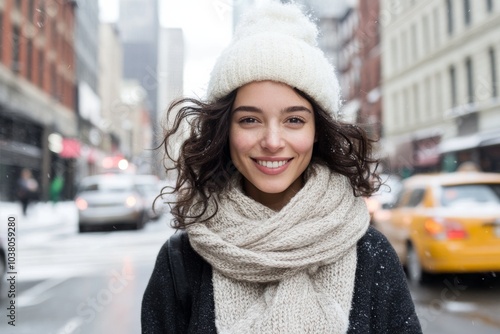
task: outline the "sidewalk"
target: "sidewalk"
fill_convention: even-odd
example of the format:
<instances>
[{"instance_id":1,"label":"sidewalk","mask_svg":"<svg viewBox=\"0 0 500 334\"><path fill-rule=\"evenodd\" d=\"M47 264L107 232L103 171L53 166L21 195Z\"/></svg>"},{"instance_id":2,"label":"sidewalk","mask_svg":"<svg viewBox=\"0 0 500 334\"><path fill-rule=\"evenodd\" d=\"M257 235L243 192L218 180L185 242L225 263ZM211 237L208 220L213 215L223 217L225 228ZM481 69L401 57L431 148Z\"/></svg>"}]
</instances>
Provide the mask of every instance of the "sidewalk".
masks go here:
<instances>
[{"instance_id":1,"label":"sidewalk","mask_svg":"<svg viewBox=\"0 0 500 334\"><path fill-rule=\"evenodd\" d=\"M17 221L16 225L20 233L25 234L34 232L58 229L64 226L71 226L76 228L77 218L78 213L73 201L68 201L59 203L45 202L39 202L30 204L28 208L26 217L23 215L20 203L12 202L0 202L0 234L6 234L7 221L9 216L14 216Z\"/></svg>"}]
</instances>

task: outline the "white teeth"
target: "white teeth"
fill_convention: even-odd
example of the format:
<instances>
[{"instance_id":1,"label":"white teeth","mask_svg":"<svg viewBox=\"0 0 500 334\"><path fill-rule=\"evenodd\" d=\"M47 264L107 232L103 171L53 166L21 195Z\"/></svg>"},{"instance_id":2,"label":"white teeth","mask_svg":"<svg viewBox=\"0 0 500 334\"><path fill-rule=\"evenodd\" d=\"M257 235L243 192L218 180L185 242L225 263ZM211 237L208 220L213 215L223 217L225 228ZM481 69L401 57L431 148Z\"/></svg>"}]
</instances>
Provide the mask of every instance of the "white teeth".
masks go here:
<instances>
[{"instance_id":1,"label":"white teeth","mask_svg":"<svg viewBox=\"0 0 500 334\"><path fill-rule=\"evenodd\" d=\"M269 168L277 168L282 166L287 163L287 160L281 161L264 161L258 160L257 163L262 166Z\"/></svg>"}]
</instances>

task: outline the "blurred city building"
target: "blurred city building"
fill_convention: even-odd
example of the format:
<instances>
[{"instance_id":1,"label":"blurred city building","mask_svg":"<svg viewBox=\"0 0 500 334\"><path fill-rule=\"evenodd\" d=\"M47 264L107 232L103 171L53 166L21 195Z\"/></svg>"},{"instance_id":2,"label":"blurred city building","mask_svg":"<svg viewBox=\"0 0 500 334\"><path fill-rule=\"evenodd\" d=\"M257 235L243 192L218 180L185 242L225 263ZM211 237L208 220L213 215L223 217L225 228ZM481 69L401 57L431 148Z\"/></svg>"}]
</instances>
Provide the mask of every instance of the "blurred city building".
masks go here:
<instances>
[{"instance_id":1,"label":"blurred city building","mask_svg":"<svg viewBox=\"0 0 500 334\"><path fill-rule=\"evenodd\" d=\"M351 12L350 10L353 6L348 0L333 0L329 1L315 0L298 0L294 2L304 5L307 11L311 13L316 21L319 30L318 43L327 58L335 67L337 74L340 74L339 69L341 54L343 50L342 45L343 40L346 36L341 34L345 31L345 27L341 27L340 25ZM281 1L285 2L289 1Z\"/></svg>"},{"instance_id":2,"label":"blurred city building","mask_svg":"<svg viewBox=\"0 0 500 334\"><path fill-rule=\"evenodd\" d=\"M159 127L164 126L169 122L173 122L174 114L167 120L166 115L168 108L173 101L183 96L185 47L183 30L180 28L162 28L160 32L158 66L158 80L159 84L158 99L158 117L156 121ZM156 157L155 161L161 162L163 158L160 151L155 151L152 155ZM155 142L160 143L163 139L162 137L163 131L157 131ZM167 160L162 163L170 163Z\"/></svg>"},{"instance_id":3,"label":"blurred city building","mask_svg":"<svg viewBox=\"0 0 500 334\"><path fill-rule=\"evenodd\" d=\"M447 1L439 4L432 2L385 1L382 9L379 1L353 0L339 0L332 6L326 6L324 1L312 0L299 0L317 16L320 30L320 45L337 69L345 102L342 112L344 121L356 123L364 127L372 138L384 138L376 147L376 153L381 157L385 157L383 166L404 176L418 172L444 170L451 171L464 161L474 161L484 170L498 171L500 117L498 111L498 36L498 9L491 0L479 3ZM430 109L440 104L441 120L437 122ZM396 108L390 100L382 106L382 95L400 103ZM386 89L382 92L382 59L384 59L384 82ZM449 91L450 105L443 104ZM481 34L482 45L474 38ZM384 34L385 44L381 45L381 34ZM462 21L462 27L456 27Z\"/></svg>"},{"instance_id":4,"label":"blurred city building","mask_svg":"<svg viewBox=\"0 0 500 334\"><path fill-rule=\"evenodd\" d=\"M80 143L80 152L74 154L78 158L77 163L76 183L84 176L99 173L99 163L111 148L111 138L103 127L103 120L101 110L101 100L99 84L99 77L101 70L99 59L100 42L99 37L99 11L98 0L78 0L76 11L75 39L74 40L76 59L77 83L77 97L78 135Z\"/></svg>"},{"instance_id":5,"label":"blurred city building","mask_svg":"<svg viewBox=\"0 0 500 334\"><path fill-rule=\"evenodd\" d=\"M359 13L359 26L356 34L359 41L360 77L360 109L357 118L357 122L364 127L370 137L376 139L380 139L382 134L382 106L381 83L381 59L380 36L379 24L380 0L371 0L369 1L359 1L359 5L357 9ZM381 148L377 146L377 151Z\"/></svg>"},{"instance_id":6,"label":"blurred city building","mask_svg":"<svg viewBox=\"0 0 500 334\"><path fill-rule=\"evenodd\" d=\"M57 172L72 180L75 152L80 144L74 139L78 136L75 94L76 89L75 56L74 49L75 1L55 1L51 2L29 1L1 1L0 12L0 173L2 179L0 186L0 200L15 200L15 183L22 169L29 168L40 185L40 198L46 201L51 180ZM72 192L67 187L65 192Z\"/></svg>"},{"instance_id":7,"label":"blurred city building","mask_svg":"<svg viewBox=\"0 0 500 334\"><path fill-rule=\"evenodd\" d=\"M152 173L153 163L153 151L151 145L153 136L151 122L151 117L148 107L148 96L146 91L142 85L136 80L124 80L121 85L120 108L117 110L123 118L121 125L122 129L128 133L127 137L129 141L128 145L125 145L126 149L125 153L134 169L134 172L141 174L148 174Z\"/></svg>"},{"instance_id":8,"label":"blurred city building","mask_svg":"<svg viewBox=\"0 0 500 334\"><path fill-rule=\"evenodd\" d=\"M158 81L159 85L158 96L158 115L157 120L161 121L164 114L172 101L183 96L184 76L184 66L185 50L183 30L180 28L162 28L160 32L158 66Z\"/></svg>"},{"instance_id":9,"label":"blurred city building","mask_svg":"<svg viewBox=\"0 0 500 334\"><path fill-rule=\"evenodd\" d=\"M125 129L127 124L133 120L127 112L129 108L123 108L121 97L121 87L123 79L122 73L123 67L123 50L119 32L116 23L101 23L99 30L100 37L99 60L99 94L101 98L102 128L109 134L111 141L111 150L107 152L107 156L125 158L124 152L131 152L130 147L129 131Z\"/></svg>"},{"instance_id":10,"label":"blurred city building","mask_svg":"<svg viewBox=\"0 0 500 334\"><path fill-rule=\"evenodd\" d=\"M357 32L360 26L360 20L357 2L351 6L347 6L344 12L341 16L331 19L334 23L334 38L338 38L337 46L336 69L338 73L339 81L342 91L342 96L345 102L341 111L344 122L356 123L360 113L361 101L361 69L362 67L360 55L360 43Z\"/></svg>"},{"instance_id":11,"label":"blurred city building","mask_svg":"<svg viewBox=\"0 0 500 334\"><path fill-rule=\"evenodd\" d=\"M392 169L400 171L405 176L418 172L435 171L454 171L463 161L474 161L484 171L500 172L500 101L498 95L500 40L500 3L496 1L430 1L402 1L382 0L381 5L381 15L383 102L384 146Z\"/></svg>"},{"instance_id":12,"label":"blurred city building","mask_svg":"<svg viewBox=\"0 0 500 334\"><path fill-rule=\"evenodd\" d=\"M344 104L341 111L343 120L351 123L355 123L363 127L368 133L371 138L380 139L382 132L382 125L381 65L380 35L379 26L379 0L337 0L333 1L311 0L297 0L309 9L316 19L320 31L319 40L319 45L336 69L342 89ZM378 155L381 148L377 146L376 150Z\"/></svg>"},{"instance_id":13,"label":"blurred city building","mask_svg":"<svg viewBox=\"0 0 500 334\"><path fill-rule=\"evenodd\" d=\"M146 107L149 111L151 120L156 120L158 113L158 90L159 86L158 75L158 59L160 24L158 15L159 9L159 0L120 0L120 7L118 25L123 46L123 75L125 79L135 80L143 87L147 94L147 103ZM155 172L160 173L161 164L155 164ZM150 146L155 146L158 144L155 140ZM156 126L153 130L156 134L158 130Z\"/></svg>"},{"instance_id":14,"label":"blurred city building","mask_svg":"<svg viewBox=\"0 0 500 334\"><path fill-rule=\"evenodd\" d=\"M346 0L336 0L334 5L318 0L301 0L311 7L319 20L320 36L319 45L334 65L338 74L344 101L344 105L341 111L343 120L351 123L355 123L363 127L368 133L371 138L377 139L381 138L381 98L380 85L381 81L380 36L378 27L379 17L379 0L364 1Z\"/></svg>"}]
</instances>

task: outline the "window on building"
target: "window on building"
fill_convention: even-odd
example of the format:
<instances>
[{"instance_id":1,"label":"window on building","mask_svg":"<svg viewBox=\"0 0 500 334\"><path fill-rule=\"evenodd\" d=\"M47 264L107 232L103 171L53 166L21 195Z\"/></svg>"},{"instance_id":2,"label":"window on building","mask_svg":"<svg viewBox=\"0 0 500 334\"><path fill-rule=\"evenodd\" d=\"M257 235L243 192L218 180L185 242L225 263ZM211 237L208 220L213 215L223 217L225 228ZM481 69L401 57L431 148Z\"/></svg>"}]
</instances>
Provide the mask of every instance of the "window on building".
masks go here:
<instances>
[{"instance_id":1,"label":"window on building","mask_svg":"<svg viewBox=\"0 0 500 334\"><path fill-rule=\"evenodd\" d=\"M2 53L3 45L3 30L4 32L3 25L3 13L4 12L0 11L0 62L2 62L2 57L3 51Z\"/></svg>"},{"instance_id":2,"label":"window on building","mask_svg":"<svg viewBox=\"0 0 500 334\"><path fill-rule=\"evenodd\" d=\"M33 51L33 43L32 39L29 39L27 43L26 63L26 76L31 82L33 79L32 67Z\"/></svg>"},{"instance_id":3,"label":"window on building","mask_svg":"<svg viewBox=\"0 0 500 334\"><path fill-rule=\"evenodd\" d=\"M55 19L52 19L51 23L51 43L54 48L56 48L57 40L57 24Z\"/></svg>"},{"instance_id":4,"label":"window on building","mask_svg":"<svg viewBox=\"0 0 500 334\"><path fill-rule=\"evenodd\" d=\"M28 18L29 22L34 23L35 9L35 1L33 0L28 0Z\"/></svg>"},{"instance_id":5,"label":"window on building","mask_svg":"<svg viewBox=\"0 0 500 334\"><path fill-rule=\"evenodd\" d=\"M409 106L409 101L408 97L409 93L408 94L408 89L405 89L403 92L403 108L399 111L402 117L400 117L400 118L402 122L400 123L406 123L403 121L408 120L407 114L408 116L408 114L410 109ZM405 116L402 115L406 114ZM401 124L404 125L406 124Z\"/></svg>"},{"instance_id":6,"label":"window on building","mask_svg":"<svg viewBox=\"0 0 500 334\"><path fill-rule=\"evenodd\" d=\"M393 94L393 106L392 111L393 109L393 115L392 119L394 120L394 126L398 126L399 124L399 116L401 112L401 109L399 99L399 93L397 92Z\"/></svg>"},{"instance_id":7,"label":"window on building","mask_svg":"<svg viewBox=\"0 0 500 334\"><path fill-rule=\"evenodd\" d=\"M474 101L474 92L473 71L473 67L472 60L469 56L466 60L466 67L467 83L468 103L473 103Z\"/></svg>"},{"instance_id":8,"label":"window on building","mask_svg":"<svg viewBox=\"0 0 500 334\"><path fill-rule=\"evenodd\" d=\"M420 95L419 88L418 84L414 84L412 89L413 99L414 117L413 117L417 122L421 120Z\"/></svg>"},{"instance_id":9,"label":"window on building","mask_svg":"<svg viewBox=\"0 0 500 334\"><path fill-rule=\"evenodd\" d=\"M16 0L14 1L16 9L20 10L21 8L21 6L22 0Z\"/></svg>"},{"instance_id":10,"label":"window on building","mask_svg":"<svg viewBox=\"0 0 500 334\"><path fill-rule=\"evenodd\" d=\"M449 69L450 86L451 100L451 106L454 107L458 105L457 96L457 90L456 75L456 71L454 66L452 64Z\"/></svg>"},{"instance_id":11,"label":"window on building","mask_svg":"<svg viewBox=\"0 0 500 334\"><path fill-rule=\"evenodd\" d=\"M403 31L401 39L402 49L402 62L403 66L407 66L408 64L408 33L405 29L405 31Z\"/></svg>"},{"instance_id":12,"label":"window on building","mask_svg":"<svg viewBox=\"0 0 500 334\"><path fill-rule=\"evenodd\" d=\"M427 15L426 14L423 18L422 24L423 32L423 47L424 53L428 53L430 50L430 41L431 39L429 27L429 20Z\"/></svg>"},{"instance_id":13,"label":"window on building","mask_svg":"<svg viewBox=\"0 0 500 334\"><path fill-rule=\"evenodd\" d=\"M493 10L493 0L487 0L486 3L487 7L487 11L490 12L494 11Z\"/></svg>"},{"instance_id":14,"label":"window on building","mask_svg":"<svg viewBox=\"0 0 500 334\"><path fill-rule=\"evenodd\" d=\"M452 0L446 0L447 19L447 26L448 34L451 35L453 34L453 13Z\"/></svg>"},{"instance_id":15,"label":"window on building","mask_svg":"<svg viewBox=\"0 0 500 334\"><path fill-rule=\"evenodd\" d=\"M441 19L439 11L440 7L435 7L433 13L433 21L434 33L432 34L434 39L434 46L436 49L439 48L440 44L441 30Z\"/></svg>"},{"instance_id":16,"label":"window on building","mask_svg":"<svg viewBox=\"0 0 500 334\"><path fill-rule=\"evenodd\" d=\"M42 49L39 49L38 52L38 84L41 89L43 89L44 75L45 71L44 70L45 63L44 65L44 54Z\"/></svg>"},{"instance_id":17,"label":"window on building","mask_svg":"<svg viewBox=\"0 0 500 334\"><path fill-rule=\"evenodd\" d=\"M465 25L470 25L471 21L471 11L470 0L464 0L464 19Z\"/></svg>"},{"instance_id":18,"label":"window on building","mask_svg":"<svg viewBox=\"0 0 500 334\"><path fill-rule=\"evenodd\" d=\"M12 61L11 68L13 72L18 73L20 70L20 37L21 39L20 32L20 28L16 26L14 26L12 32Z\"/></svg>"},{"instance_id":19,"label":"window on building","mask_svg":"<svg viewBox=\"0 0 500 334\"><path fill-rule=\"evenodd\" d=\"M435 77L435 102L436 116L441 115L443 114L444 110L442 92L441 73L437 73Z\"/></svg>"},{"instance_id":20,"label":"window on building","mask_svg":"<svg viewBox=\"0 0 500 334\"><path fill-rule=\"evenodd\" d=\"M424 87L425 91L425 95L423 100L425 101L425 110L423 110L424 117L424 121L427 118L431 118L435 115L432 111L432 94L431 79L432 78L428 77L425 80L425 85Z\"/></svg>"},{"instance_id":21,"label":"window on building","mask_svg":"<svg viewBox=\"0 0 500 334\"><path fill-rule=\"evenodd\" d=\"M497 68L496 59L496 54L495 50L492 46L489 50L490 65L491 75L491 89L492 91L491 96L494 97L498 97L497 82L497 73L496 66Z\"/></svg>"},{"instance_id":22,"label":"window on building","mask_svg":"<svg viewBox=\"0 0 500 334\"><path fill-rule=\"evenodd\" d=\"M411 49L412 57L413 61L416 61L418 58L418 50L419 52L418 43L417 28L416 24L412 24L411 29L411 35L412 51Z\"/></svg>"},{"instance_id":23,"label":"window on building","mask_svg":"<svg viewBox=\"0 0 500 334\"><path fill-rule=\"evenodd\" d=\"M52 97L56 98L57 92L57 77L56 68L55 64L51 64L50 69L50 90Z\"/></svg>"},{"instance_id":24,"label":"window on building","mask_svg":"<svg viewBox=\"0 0 500 334\"><path fill-rule=\"evenodd\" d=\"M399 66L399 61L397 45L397 37L394 37L391 42L391 47L392 63L393 69L395 69L397 70Z\"/></svg>"},{"instance_id":25,"label":"window on building","mask_svg":"<svg viewBox=\"0 0 500 334\"><path fill-rule=\"evenodd\" d=\"M0 115L0 124L2 124L2 126L0 126L0 140L11 140L12 136L13 120L1 114Z\"/></svg>"}]
</instances>

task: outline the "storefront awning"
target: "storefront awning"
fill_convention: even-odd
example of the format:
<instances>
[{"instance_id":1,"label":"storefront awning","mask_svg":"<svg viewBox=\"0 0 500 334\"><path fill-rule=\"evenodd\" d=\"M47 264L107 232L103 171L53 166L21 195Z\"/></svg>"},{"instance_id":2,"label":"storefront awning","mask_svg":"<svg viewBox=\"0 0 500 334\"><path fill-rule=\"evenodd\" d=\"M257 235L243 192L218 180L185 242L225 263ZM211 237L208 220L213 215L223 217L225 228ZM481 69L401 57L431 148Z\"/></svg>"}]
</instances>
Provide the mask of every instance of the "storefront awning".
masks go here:
<instances>
[{"instance_id":1,"label":"storefront awning","mask_svg":"<svg viewBox=\"0 0 500 334\"><path fill-rule=\"evenodd\" d=\"M81 157L80 156L81 149L81 145L80 143L77 139L63 138L62 143L62 149L60 153L59 152L60 157L68 159Z\"/></svg>"},{"instance_id":2,"label":"storefront awning","mask_svg":"<svg viewBox=\"0 0 500 334\"><path fill-rule=\"evenodd\" d=\"M463 137L458 137L449 139L442 142L439 146L439 151L441 154L445 153L461 151L475 148L500 144L500 133L495 133L489 132L487 133L481 133Z\"/></svg>"}]
</instances>

